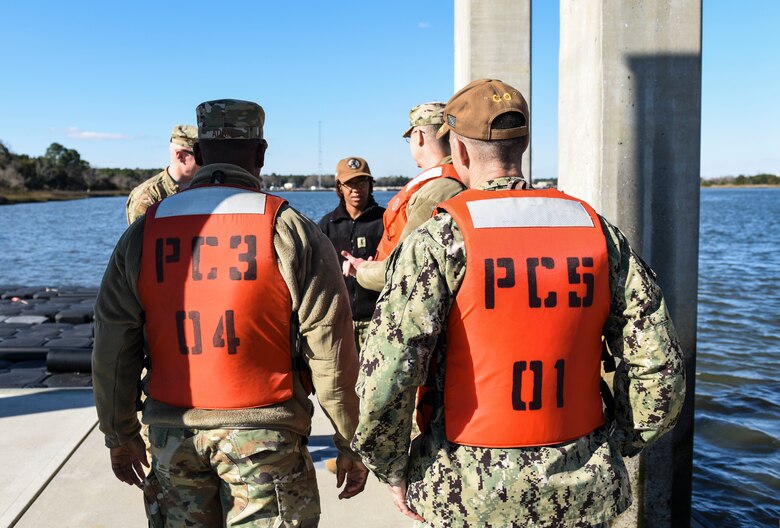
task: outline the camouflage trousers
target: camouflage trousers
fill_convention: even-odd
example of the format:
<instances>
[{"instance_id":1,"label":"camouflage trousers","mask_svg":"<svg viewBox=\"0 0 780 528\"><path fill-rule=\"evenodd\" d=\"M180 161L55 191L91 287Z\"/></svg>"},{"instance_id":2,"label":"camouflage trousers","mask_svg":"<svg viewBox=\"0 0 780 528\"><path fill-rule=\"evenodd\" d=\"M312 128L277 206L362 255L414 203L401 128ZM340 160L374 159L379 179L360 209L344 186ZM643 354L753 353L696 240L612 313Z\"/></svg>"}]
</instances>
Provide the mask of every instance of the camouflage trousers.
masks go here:
<instances>
[{"instance_id":1,"label":"camouflage trousers","mask_svg":"<svg viewBox=\"0 0 780 528\"><path fill-rule=\"evenodd\" d=\"M153 470L149 469L143 484L143 492L144 506L149 528L165 528L165 524L158 498L162 497L159 482ZM149 441L149 425L142 424L140 433L145 445L147 459L151 465L153 459ZM139 412L139 422L141 417Z\"/></svg>"},{"instance_id":2,"label":"camouflage trousers","mask_svg":"<svg viewBox=\"0 0 780 528\"><path fill-rule=\"evenodd\" d=\"M223 429L205 430L151 426L148 430L153 459L152 467L161 487L160 505L167 528L190 527L317 527L320 515L319 496L312 460L299 435L291 432L265 429Z\"/></svg>"},{"instance_id":3,"label":"camouflage trousers","mask_svg":"<svg viewBox=\"0 0 780 528\"><path fill-rule=\"evenodd\" d=\"M426 520L428 524L417 524L429 528L465 528L475 526L492 526L506 528L581 528L598 527L616 517L631 504L631 494L625 467L617 449L607 439L607 433L601 428L579 441L559 445L554 448L534 447L511 449L472 447L447 442L441 419L442 408L436 410L431 428L413 441L409 457L407 503Z\"/></svg>"}]
</instances>

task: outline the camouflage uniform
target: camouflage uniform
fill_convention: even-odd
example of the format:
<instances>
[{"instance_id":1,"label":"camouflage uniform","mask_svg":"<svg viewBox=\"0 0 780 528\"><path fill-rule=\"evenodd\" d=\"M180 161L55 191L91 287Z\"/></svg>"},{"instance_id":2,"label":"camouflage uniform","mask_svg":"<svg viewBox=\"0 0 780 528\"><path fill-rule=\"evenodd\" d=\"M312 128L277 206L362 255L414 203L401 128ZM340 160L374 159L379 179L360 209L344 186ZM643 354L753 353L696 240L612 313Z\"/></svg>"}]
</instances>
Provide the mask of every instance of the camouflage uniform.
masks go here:
<instances>
[{"instance_id":1,"label":"camouflage uniform","mask_svg":"<svg viewBox=\"0 0 780 528\"><path fill-rule=\"evenodd\" d=\"M363 457L366 464L384 483L408 483L407 503L433 527L483 526L590 526L607 521L626 509L632 500L629 481L622 457L634 455L673 426L683 403L684 385L682 358L678 340L653 272L632 252L623 234L603 219L602 224L609 254L611 301L610 314L603 330L607 346L620 361L615 376L615 421L574 441L553 446L507 449L469 447L448 442L444 430L444 409L439 405L434 411L430 428L413 442L409 454L410 417L414 411L415 388L425 383L431 358L436 359L436 371L432 373L438 391L443 391L446 347L443 342L449 310L466 272L465 246L461 232L448 213L437 214L404 241L388 260L388 287L382 292L362 355L358 392L361 399L360 419L352 445ZM516 178L496 178L480 187L487 190L507 189L523 180Z\"/></svg>"},{"instance_id":2,"label":"camouflage uniform","mask_svg":"<svg viewBox=\"0 0 780 528\"><path fill-rule=\"evenodd\" d=\"M438 204L453 197L462 191L464 187L460 182L447 178L438 178L431 181L420 188L408 202L406 208L407 223L398 240L402 241L418 227L430 218ZM444 112L445 104L440 102L429 102L413 107L409 113L409 127L402 136L408 138L416 127L430 125L436 126L444 123ZM359 284L364 288L380 292L385 285L386 261L369 261L361 264L356 273L356 278ZM436 165L451 164L452 160L451 156L446 156Z\"/></svg>"},{"instance_id":3,"label":"camouflage uniform","mask_svg":"<svg viewBox=\"0 0 780 528\"><path fill-rule=\"evenodd\" d=\"M316 225L285 204L277 213L273 242L280 274L289 291L295 324L293 328L300 350L294 351L293 394L289 400L263 407L220 410L176 407L147 396L143 408L143 422L148 425L153 468L162 489L148 493L157 497L166 526L316 526L319 516L319 498L311 459L304 445L311 428L313 408L302 372L308 365L320 404L335 429L334 442L342 455L357 458L348 446L356 425L358 401L354 390L358 367L345 282L331 279L341 272L332 245ZM141 428L135 411L136 389L145 361L144 311L138 289L145 220L144 216L129 226L118 242L107 267L95 306L95 338L92 373L99 422L107 447L119 447L135 439ZM251 103L232 101L199 105L200 138L262 138L262 109ZM239 166L223 163L204 166L192 180L192 188L218 181L224 184L259 189L260 180Z\"/></svg>"},{"instance_id":4,"label":"camouflage uniform","mask_svg":"<svg viewBox=\"0 0 780 528\"><path fill-rule=\"evenodd\" d=\"M402 241L417 228L431 217L438 204L459 194L465 188L462 184L450 178L439 178L431 181L419 189L412 197L407 205L407 223L399 239ZM386 264L387 260L369 261L363 262L357 271L356 276L357 281L362 287L376 291L381 291L385 284ZM438 164L447 164L452 162L449 155Z\"/></svg>"},{"instance_id":5,"label":"camouflage uniform","mask_svg":"<svg viewBox=\"0 0 780 528\"><path fill-rule=\"evenodd\" d=\"M168 174L167 168L135 187L129 195L126 204L126 213L128 225L133 223L138 217L142 216L151 205L159 201L180 191L179 184Z\"/></svg>"},{"instance_id":6,"label":"camouflage uniform","mask_svg":"<svg viewBox=\"0 0 780 528\"><path fill-rule=\"evenodd\" d=\"M366 321L353 321L354 333L356 346L359 353L364 345L366 339L368 335L368 331L370 323L370 319Z\"/></svg>"},{"instance_id":7,"label":"camouflage uniform","mask_svg":"<svg viewBox=\"0 0 780 528\"><path fill-rule=\"evenodd\" d=\"M144 214L151 205L171 195L175 194L181 190L179 183L171 177L167 168L135 187L129 195L126 204L126 213L128 225ZM176 125L173 130L170 142L185 147L191 150L197 140L197 128L190 125Z\"/></svg>"},{"instance_id":8,"label":"camouflage uniform","mask_svg":"<svg viewBox=\"0 0 780 528\"><path fill-rule=\"evenodd\" d=\"M284 430L230 429L202 430L151 426L150 441L155 452L153 468L164 491L161 500L167 527L184 526L234 526L273 527L281 526L300 527L317 527L320 511L315 469L312 460L299 435ZM221 510L207 507L217 495L222 506ZM223 482L229 483L231 493L225 493Z\"/></svg>"}]
</instances>

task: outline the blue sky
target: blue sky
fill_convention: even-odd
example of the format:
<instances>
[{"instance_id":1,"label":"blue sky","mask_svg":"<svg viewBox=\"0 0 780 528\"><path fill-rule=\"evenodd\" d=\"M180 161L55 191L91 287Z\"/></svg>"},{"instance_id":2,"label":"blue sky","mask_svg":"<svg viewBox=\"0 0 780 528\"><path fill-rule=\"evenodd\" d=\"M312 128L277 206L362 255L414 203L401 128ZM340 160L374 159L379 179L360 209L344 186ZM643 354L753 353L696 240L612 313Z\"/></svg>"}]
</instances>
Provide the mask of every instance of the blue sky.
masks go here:
<instances>
[{"instance_id":1,"label":"blue sky","mask_svg":"<svg viewBox=\"0 0 780 528\"><path fill-rule=\"evenodd\" d=\"M401 135L407 125L407 112L412 105L431 100L446 101L453 91L453 0L396 0L392 2L234 2L221 4L202 2L64 2L29 0L3 4L1 26L5 48L0 89L5 103L0 108L0 139L15 152L40 156L53 141L75 149L92 165L102 167L162 167L167 161L166 144L173 124L194 122L194 106L205 100L227 97L255 100L267 110L266 135L270 145L264 172L311 174L333 172L338 159L355 154L367 158L376 176L417 173ZM780 44L775 29L780 20L780 2L773 0L745 0L738 3L704 0L702 131L702 176L709 177L743 173L780 172L780 104L773 93L780 84ZM532 47L533 178L555 177L557 168L558 1L534 0Z\"/></svg>"}]
</instances>

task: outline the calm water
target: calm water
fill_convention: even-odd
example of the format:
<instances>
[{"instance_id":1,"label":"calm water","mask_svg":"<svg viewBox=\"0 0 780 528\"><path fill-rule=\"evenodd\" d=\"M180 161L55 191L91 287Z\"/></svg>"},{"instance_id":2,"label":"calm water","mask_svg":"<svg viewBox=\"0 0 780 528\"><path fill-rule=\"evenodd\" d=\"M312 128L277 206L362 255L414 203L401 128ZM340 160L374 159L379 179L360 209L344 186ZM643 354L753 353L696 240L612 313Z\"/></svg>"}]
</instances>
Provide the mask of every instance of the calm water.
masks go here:
<instances>
[{"instance_id":1,"label":"calm water","mask_svg":"<svg viewBox=\"0 0 780 528\"><path fill-rule=\"evenodd\" d=\"M780 189L703 189L701 202L696 407L694 463L694 507L716 526L777 526L780 515Z\"/></svg>"},{"instance_id":2,"label":"calm water","mask_svg":"<svg viewBox=\"0 0 780 528\"><path fill-rule=\"evenodd\" d=\"M780 517L780 291L780 189L703 189L701 201L701 233L699 271L699 309L694 470L694 509L715 526L776 526ZM125 227L124 198L98 198L89 200L0 206L0 284L97 286L113 246ZM334 192L308 192L304 193L280 193L296 208L316 221L338 203ZM393 193L376 193L377 201L384 206Z\"/></svg>"},{"instance_id":3,"label":"calm water","mask_svg":"<svg viewBox=\"0 0 780 528\"><path fill-rule=\"evenodd\" d=\"M98 286L113 248L126 227L125 198L115 197L44 203L0 206L0 285L47 286L65 285L84 286ZM286 192L276 194L288 200L290 204L316 222L338 204L335 192L318 192ZM384 206L395 193L389 192L378 192L374 195L377 202Z\"/></svg>"}]
</instances>

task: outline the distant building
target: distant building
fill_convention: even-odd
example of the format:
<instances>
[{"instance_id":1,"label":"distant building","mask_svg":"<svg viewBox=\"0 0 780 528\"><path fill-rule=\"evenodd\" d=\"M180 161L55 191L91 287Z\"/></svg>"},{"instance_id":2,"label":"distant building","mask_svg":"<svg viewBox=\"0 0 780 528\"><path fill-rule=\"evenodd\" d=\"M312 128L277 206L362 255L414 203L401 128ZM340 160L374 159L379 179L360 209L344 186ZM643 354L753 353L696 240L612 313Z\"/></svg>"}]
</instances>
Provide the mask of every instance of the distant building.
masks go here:
<instances>
[{"instance_id":1,"label":"distant building","mask_svg":"<svg viewBox=\"0 0 780 528\"><path fill-rule=\"evenodd\" d=\"M533 187L537 189L557 188L557 180L535 180L533 183Z\"/></svg>"}]
</instances>

